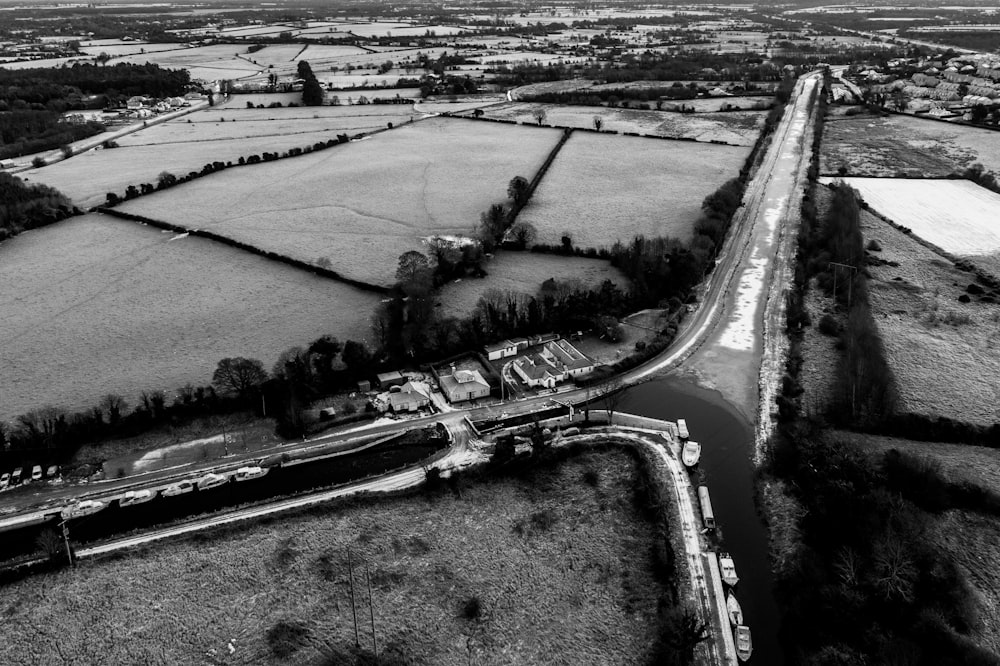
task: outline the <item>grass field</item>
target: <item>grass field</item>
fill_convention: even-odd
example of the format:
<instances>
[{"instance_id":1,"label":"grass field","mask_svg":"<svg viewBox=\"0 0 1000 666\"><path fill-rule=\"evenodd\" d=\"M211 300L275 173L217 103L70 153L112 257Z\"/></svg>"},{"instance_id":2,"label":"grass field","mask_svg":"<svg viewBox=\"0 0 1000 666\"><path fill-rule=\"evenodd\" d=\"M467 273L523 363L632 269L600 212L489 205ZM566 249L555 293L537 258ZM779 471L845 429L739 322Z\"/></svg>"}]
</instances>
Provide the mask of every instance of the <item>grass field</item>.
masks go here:
<instances>
[{"instance_id":1,"label":"grass field","mask_svg":"<svg viewBox=\"0 0 1000 666\"><path fill-rule=\"evenodd\" d=\"M156 389L171 391L190 383L201 385L209 383L217 361L228 356L259 357L268 369L283 349L305 343L325 333L358 340L369 336L368 318L378 302L377 296L193 236L171 241L171 235L144 226L97 215L88 215L24 234L0 245L0 367L4 368L4 395L0 407L0 420L49 404L74 409L88 408L107 392L121 393L133 404L140 391Z\"/></svg>"},{"instance_id":2,"label":"grass field","mask_svg":"<svg viewBox=\"0 0 1000 666\"><path fill-rule=\"evenodd\" d=\"M207 163L215 161L233 161L264 152L284 152L291 148L310 146L317 142L335 139L338 133L352 134L385 128L388 122L401 123L418 116L409 105L373 105L361 107L284 108L279 109L211 108L146 128L117 140L121 147L111 150L93 150L24 174L31 181L39 181L57 188L68 196L79 206L88 207L104 203L107 191L122 196L128 184L155 183L159 174L165 171L178 176L200 170Z\"/></svg>"},{"instance_id":3,"label":"grass field","mask_svg":"<svg viewBox=\"0 0 1000 666\"><path fill-rule=\"evenodd\" d=\"M354 279L386 285L393 283L399 255L409 250L422 248L425 237L438 234L471 234L483 210L505 199L508 181L519 174L531 179L559 137L558 130L513 127L456 120L430 119L322 152L286 160L229 170L126 203L121 210L163 220L203 228L307 261L327 258L335 270Z\"/></svg>"},{"instance_id":4,"label":"grass field","mask_svg":"<svg viewBox=\"0 0 1000 666\"><path fill-rule=\"evenodd\" d=\"M901 115L882 117L865 115L832 119L825 126L820 168L822 174L837 174L840 167L845 166L849 175L860 176L894 176L900 174L927 177L943 177L966 168L976 162L982 163L988 171L1000 173L1000 133L987 130Z\"/></svg>"},{"instance_id":5,"label":"grass field","mask_svg":"<svg viewBox=\"0 0 1000 666\"><path fill-rule=\"evenodd\" d=\"M1000 375L1000 305L980 302L962 303L957 300L973 280L969 273L964 272L914 239L868 213L862 212L862 231L866 241L875 240L883 250L872 254L887 262L896 263L868 267L871 277L869 288L874 320L880 332L890 366L895 374L900 394L900 411L932 416L945 416L962 422L989 425L999 420L1000 392L994 378Z\"/></svg>"},{"instance_id":6,"label":"grass field","mask_svg":"<svg viewBox=\"0 0 1000 666\"><path fill-rule=\"evenodd\" d=\"M567 233L577 247L609 247L617 240L630 241L634 235L672 236L685 241L691 238L703 199L730 178L736 177L749 152L748 148L576 132L563 147L529 204L518 219L533 224L538 230L538 243L559 244L562 236Z\"/></svg>"},{"instance_id":7,"label":"grass field","mask_svg":"<svg viewBox=\"0 0 1000 666\"><path fill-rule=\"evenodd\" d=\"M760 111L749 111L718 113L679 114L674 112L628 109L515 102L484 109L486 117L530 123L535 123L534 112L541 107L546 113L545 124L590 129L594 127L594 117L601 117L603 124L602 129L619 132L631 132L666 137L695 139L699 141L718 141L741 146L752 146L762 128L766 112Z\"/></svg>"},{"instance_id":8,"label":"grass field","mask_svg":"<svg viewBox=\"0 0 1000 666\"><path fill-rule=\"evenodd\" d=\"M508 252L500 251L485 267L489 275L483 279L469 278L443 286L439 291L437 300L441 314L448 316L467 317L485 292L492 289L533 295L537 294L542 283L551 277L561 282L574 281L586 287L597 287L608 279L624 288L627 282L626 278L608 262L603 260L521 252Z\"/></svg>"},{"instance_id":9,"label":"grass field","mask_svg":"<svg viewBox=\"0 0 1000 666\"><path fill-rule=\"evenodd\" d=\"M142 64L149 62L168 68L183 68L189 71L192 79L216 80L221 79L239 79L259 73L266 67L259 66L237 56L247 54L248 44L217 44L191 48L178 51L172 51L134 55L114 59L108 64L127 63Z\"/></svg>"},{"instance_id":10,"label":"grass field","mask_svg":"<svg viewBox=\"0 0 1000 666\"><path fill-rule=\"evenodd\" d=\"M1000 214L1000 196L967 180L935 180L871 178L843 178L844 182L855 188L872 208L897 223L912 229L915 234L949 253L972 256L1000 251L1000 225L996 222Z\"/></svg>"},{"instance_id":11,"label":"grass field","mask_svg":"<svg viewBox=\"0 0 1000 666\"><path fill-rule=\"evenodd\" d=\"M621 666L648 662L656 635L657 599L663 589L653 574L650 554L656 529L633 509L634 463L623 452L585 453L551 470L539 470L530 481L489 481L463 487L459 497L385 499L257 525L225 534L165 545L111 561L85 563L77 569L42 575L6 586L1 603L0 662L10 665L56 663L63 654L73 663L196 663L288 664L353 663L336 658L354 644L347 549L351 549L362 645L370 648L370 615L372 611L382 661L430 666L545 664ZM365 583L365 566L370 572L373 603L369 606ZM478 612L465 610L471 599L478 599ZM276 627L284 626L283 641L275 640ZM51 628L54 616L60 619L58 632Z\"/></svg>"}]
</instances>

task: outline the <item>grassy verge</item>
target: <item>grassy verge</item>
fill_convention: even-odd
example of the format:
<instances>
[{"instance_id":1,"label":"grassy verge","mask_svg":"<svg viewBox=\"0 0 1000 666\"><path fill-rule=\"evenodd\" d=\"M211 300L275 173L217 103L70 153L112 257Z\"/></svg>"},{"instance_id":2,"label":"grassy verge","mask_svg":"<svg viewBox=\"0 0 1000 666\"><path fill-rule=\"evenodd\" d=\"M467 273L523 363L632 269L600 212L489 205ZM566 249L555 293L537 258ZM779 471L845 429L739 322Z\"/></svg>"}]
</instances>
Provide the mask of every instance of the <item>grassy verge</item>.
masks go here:
<instances>
[{"instance_id":1,"label":"grassy verge","mask_svg":"<svg viewBox=\"0 0 1000 666\"><path fill-rule=\"evenodd\" d=\"M360 663L371 648L370 613L365 576L370 573L377 640L383 664L549 663L634 664L649 660L657 635L657 612L663 584L653 573L653 531L634 503L637 464L619 451L580 454L555 466L537 468L529 479L499 478L457 487L455 492L410 499L379 499L367 505L260 523L252 530L220 532L156 550L83 566L7 586L0 609L6 620L0 632L0 661L12 664L57 662L62 655L84 664L99 658L122 663L184 663L235 659L243 663ZM363 650L355 650L347 550L350 549ZM60 617L58 638L43 618ZM38 589L59 587L59 595L37 594Z\"/></svg>"}]
</instances>

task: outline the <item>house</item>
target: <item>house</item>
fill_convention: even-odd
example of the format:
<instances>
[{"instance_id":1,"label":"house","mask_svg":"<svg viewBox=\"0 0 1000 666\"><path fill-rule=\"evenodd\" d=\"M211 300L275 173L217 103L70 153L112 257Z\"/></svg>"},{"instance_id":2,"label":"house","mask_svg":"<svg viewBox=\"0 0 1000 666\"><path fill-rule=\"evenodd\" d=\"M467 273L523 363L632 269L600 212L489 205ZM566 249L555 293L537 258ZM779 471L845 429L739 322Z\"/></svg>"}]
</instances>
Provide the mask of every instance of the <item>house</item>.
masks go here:
<instances>
[{"instance_id":1,"label":"house","mask_svg":"<svg viewBox=\"0 0 1000 666\"><path fill-rule=\"evenodd\" d=\"M147 101L145 97L139 96L133 96L127 100L126 105L129 110L136 110L141 109L145 107Z\"/></svg>"},{"instance_id":2,"label":"house","mask_svg":"<svg viewBox=\"0 0 1000 666\"><path fill-rule=\"evenodd\" d=\"M430 398L423 390L408 380L406 383L401 386L399 392L391 392L388 397L389 407L394 413L407 412L415 412L424 407L427 407L430 403Z\"/></svg>"},{"instance_id":3,"label":"house","mask_svg":"<svg viewBox=\"0 0 1000 666\"><path fill-rule=\"evenodd\" d=\"M382 373L377 375L377 380L380 388L386 390L393 386L402 386L408 381L400 372L396 371Z\"/></svg>"},{"instance_id":4,"label":"house","mask_svg":"<svg viewBox=\"0 0 1000 666\"><path fill-rule=\"evenodd\" d=\"M0 160L0 169L10 169L15 167L16 165L14 161L9 159Z\"/></svg>"},{"instance_id":5,"label":"house","mask_svg":"<svg viewBox=\"0 0 1000 666\"><path fill-rule=\"evenodd\" d=\"M554 388L556 384L564 380L566 376L564 372L558 368L542 355L537 353L532 353L514 361L512 365L515 372L527 386L534 387Z\"/></svg>"},{"instance_id":6,"label":"house","mask_svg":"<svg viewBox=\"0 0 1000 666\"><path fill-rule=\"evenodd\" d=\"M594 368L594 363L566 340L561 339L545 343L541 352L530 354L513 362L513 371L530 387L538 387L553 388L558 383L570 377L577 377L591 372Z\"/></svg>"},{"instance_id":7,"label":"house","mask_svg":"<svg viewBox=\"0 0 1000 666\"><path fill-rule=\"evenodd\" d=\"M459 369L448 375L443 375L439 378L442 390L449 402L454 403L486 397L490 394L490 386L478 370L469 370Z\"/></svg>"},{"instance_id":8,"label":"house","mask_svg":"<svg viewBox=\"0 0 1000 666\"><path fill-rule=\"evenodd\" d=\"M170 107L174 108L183 107L185 104L185 99L182 97L170 97L165 100Z\"/></svg>"}]
</instances>

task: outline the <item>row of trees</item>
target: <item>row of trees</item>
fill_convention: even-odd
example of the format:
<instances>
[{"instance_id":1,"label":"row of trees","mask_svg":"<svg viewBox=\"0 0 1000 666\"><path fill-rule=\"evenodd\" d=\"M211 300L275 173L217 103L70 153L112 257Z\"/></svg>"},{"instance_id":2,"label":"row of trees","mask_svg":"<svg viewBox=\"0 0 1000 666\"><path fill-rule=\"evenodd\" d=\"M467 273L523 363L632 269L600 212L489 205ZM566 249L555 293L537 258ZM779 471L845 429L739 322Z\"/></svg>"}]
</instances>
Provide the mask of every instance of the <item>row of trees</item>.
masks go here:
<instances>
[{"instance_id":1,"label":"row of trees","mask_svg":"<svg viewBox=\"0 0 1000 666\"><path fill-rule=\"evenodd\" d=\"M11 425L0 424L0 452L45 452L55 460L70 453L81 444L131 436L168 424L175 425L198 417L250 410L276 417L279 425L291 423L301 425L301 412L303 405L319 396L348 388L371 371L373 355L365 343L351 340L342 343L333 335L323 335L304 347L293 347L281 353L270 374L260 360L241 357L226 358L219 361L214 371L211 386L188 385L179 389L171 402L163 391L145 391L134 406L120 394L107 394L91 408L75 413L49 406L39 408L18 416Z\"/></svg>"}]
</instances>

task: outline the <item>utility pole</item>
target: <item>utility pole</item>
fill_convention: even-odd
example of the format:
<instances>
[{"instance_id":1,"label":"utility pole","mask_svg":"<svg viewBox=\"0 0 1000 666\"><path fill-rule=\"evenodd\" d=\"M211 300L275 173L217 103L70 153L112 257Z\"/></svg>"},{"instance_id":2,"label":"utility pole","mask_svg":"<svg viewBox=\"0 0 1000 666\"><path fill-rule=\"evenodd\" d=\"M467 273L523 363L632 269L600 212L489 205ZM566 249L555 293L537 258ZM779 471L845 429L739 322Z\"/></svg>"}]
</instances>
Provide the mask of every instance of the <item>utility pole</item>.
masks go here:
<instances>
[{"instance_id":1,"label":"utility pole","mask_svg":"<svg viewBox=\"0 0 1000 666\"><path fill-rule=\"evenodd\" d=\"M370 580L369 567L367 562L365 566L366 572L366 580L368 588L369 603L371 622L373 649L377 665L381 663L378 654L376 635L375 629L374 612Z\"/></svg>"},{"instance_id":2,"label":"utility pole","mask_svg":"<svg viewBox=\"0 0 1000 666\"><path fill-rule=\"evenodd\" d=\"M351 595L352 611L356 641L356 647L360 647L360 642L357 618L353 576L353 567L350 549L347 549L349 568L350 587Z\"/></svg>"},{"instance_id":3,"label":"utility pole","mask_svg":"<svg viewBox=\"0 0 1000 666\"><path fill-rule=\"evenodd\" d=\"M70 564L75 567L75 559L74 559L68 536L67 521L65 520L59 523L64 541L67 557Z\"/></svg>"},{"instance_id":4,"label":"utility pole","mask_svg":"<svg viewBox=\"0 0 1000 666\"><path fill-rule=\"evenodd\" d=\"M857 268L855 266L831 261L828 265L836 267L841 267L849 269L855 273L857 272ZM853 280L849 280L848 312L850 311L852 295L852 288ZM834 269L834 298L836 303L837 269Z\"/></svg>"}]
</instances>

